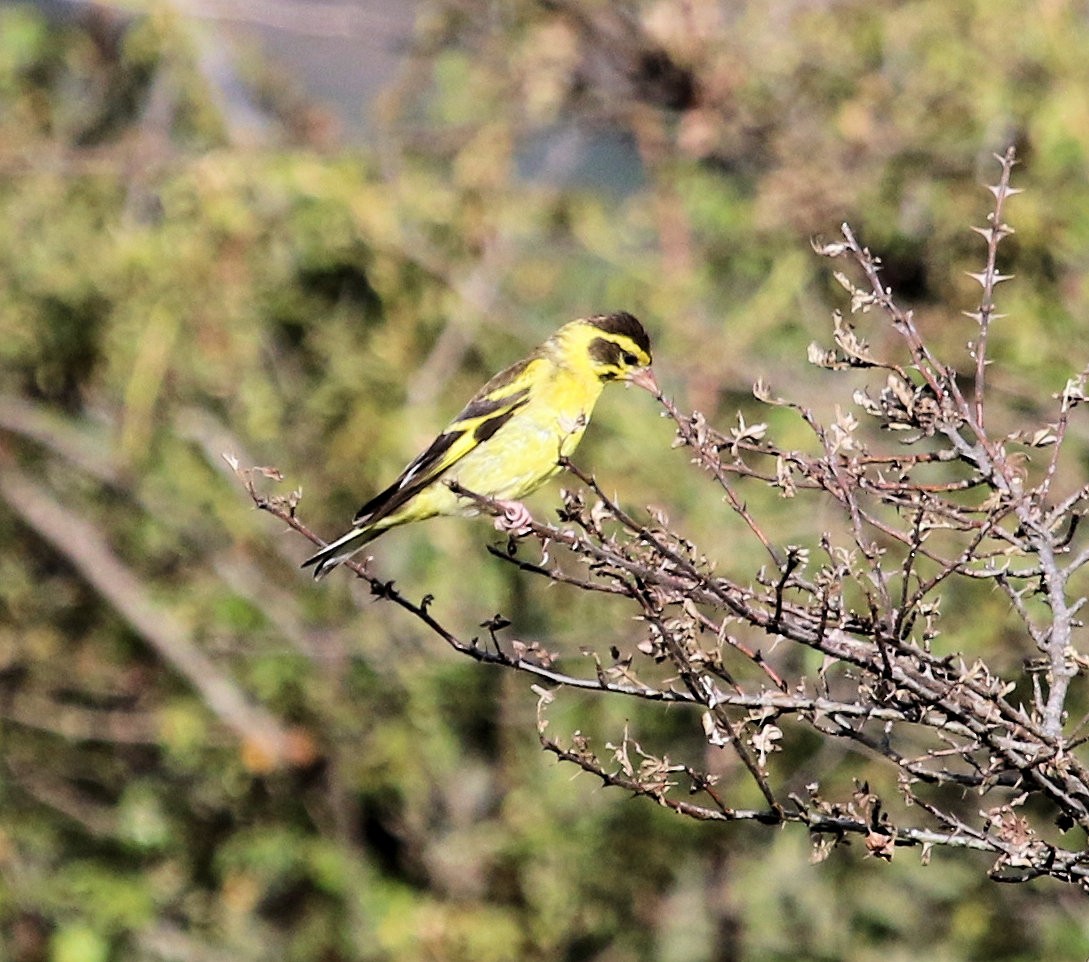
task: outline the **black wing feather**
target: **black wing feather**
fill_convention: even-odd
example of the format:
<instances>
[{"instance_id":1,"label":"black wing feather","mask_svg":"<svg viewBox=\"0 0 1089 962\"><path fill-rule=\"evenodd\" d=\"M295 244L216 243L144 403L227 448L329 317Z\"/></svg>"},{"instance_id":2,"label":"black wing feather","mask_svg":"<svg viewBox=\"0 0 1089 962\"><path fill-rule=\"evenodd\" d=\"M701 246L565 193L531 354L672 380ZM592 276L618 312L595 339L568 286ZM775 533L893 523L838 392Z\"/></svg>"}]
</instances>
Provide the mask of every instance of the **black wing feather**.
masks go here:
<instances>
[{"instance_id":1,"label":"black wing feather","mask_svg":"<svg viewBox=\"0 0 1089 962\"><path fill-rule=\"evenodd\" d=\"M353 519L353 524L357 526L375 521L392 513L405 504L431 480L442 472L433 473L426 470L441 462L443 456L465 432L460 430L445 432L437 437L427 449L407 466L399 477L387 488L373 497L360 508Z\"/></svg>"},{"instance_id":2,"label":"black wing feather","mask_svg":"<svg viewBox=\"0 0 1089 962\"><path fill-rule=\"evenodd\" d=\"M422 490L446 472L479 443L493 436L529 399L529 389L525 388L505 394L501 390L515 381L538 356L534 355L515 364L496 375L469 401L447 429L434 440L428 448L409 464L394 482L363 505L356 514L352 524L356 526L368 525L389 516L405 505ZM457 457L442 464L448 453L471 430L475 442Z\"/></svg>"}]
</instances>

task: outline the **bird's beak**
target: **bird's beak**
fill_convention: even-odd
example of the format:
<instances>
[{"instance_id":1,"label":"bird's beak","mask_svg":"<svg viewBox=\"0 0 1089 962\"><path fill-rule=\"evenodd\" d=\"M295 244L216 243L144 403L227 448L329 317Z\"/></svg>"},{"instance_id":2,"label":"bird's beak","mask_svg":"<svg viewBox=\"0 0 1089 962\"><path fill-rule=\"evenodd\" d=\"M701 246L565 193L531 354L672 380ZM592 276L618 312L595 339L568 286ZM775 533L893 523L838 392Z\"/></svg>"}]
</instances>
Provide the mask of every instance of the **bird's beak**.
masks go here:
<instances>
[{"instance_id":1,"label":"bird's beak","mask_svg":"<svg viewBox=\"0 0 1089 962\"><path fill-rule=\"evenodd\" d=\"M652 369L648 367L638 369L629 376L628 380L632 383L648 391L657 397L661 396L661 392Z\"/></svg>"}]
</instances>

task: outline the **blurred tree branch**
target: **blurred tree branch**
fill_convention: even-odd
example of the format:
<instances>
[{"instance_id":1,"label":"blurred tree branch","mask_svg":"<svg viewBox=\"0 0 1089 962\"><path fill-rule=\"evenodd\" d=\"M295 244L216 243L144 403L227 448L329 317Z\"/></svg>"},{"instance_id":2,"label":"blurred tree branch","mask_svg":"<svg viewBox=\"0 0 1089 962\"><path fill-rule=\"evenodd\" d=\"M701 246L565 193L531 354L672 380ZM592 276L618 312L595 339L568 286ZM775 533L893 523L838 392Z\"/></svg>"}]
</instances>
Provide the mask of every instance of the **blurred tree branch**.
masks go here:
<instances>
[{"instance_id":1,"label":"blurred tree branch","mask_svg":"<svg viewBox=\"0 0 1089 962\"><path fill-rule=\"evenodd\" d=\"M284 728L269 712L252 702L229 676L193 644L184 625L150 597L140 579L117 558L98 529L57 502L22 471L9 464L0 467L0 495L11 510L62 554L152 648L199 693L207 707L241 738L249 764L256 770L311 761L317 749L305 730Z\"/></svg>"}]
</instances>

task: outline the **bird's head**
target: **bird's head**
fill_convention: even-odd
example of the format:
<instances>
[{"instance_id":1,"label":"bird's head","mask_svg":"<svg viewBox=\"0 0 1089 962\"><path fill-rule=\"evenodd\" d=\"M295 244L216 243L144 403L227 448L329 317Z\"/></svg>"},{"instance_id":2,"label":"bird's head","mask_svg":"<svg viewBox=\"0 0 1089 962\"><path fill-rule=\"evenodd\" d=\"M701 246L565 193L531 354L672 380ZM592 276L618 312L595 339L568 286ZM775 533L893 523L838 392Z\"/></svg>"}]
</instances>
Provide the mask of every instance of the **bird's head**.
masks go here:
<instances>
[{"instance_id":1,"label":"bird's head","mask_svg":"<svg viewBox=\"0 0 1089 962\"><path fill-rule=\"evenodd\" d=\"M621 312L605 315L597 315L571 322L559 331L555 337L568 364L578 367L585 365L601 382L625 381L638 385L656 395L660 392L651 368L652 358L649 337L640 322L632 314Z\"/></svg>"}]
</instances>

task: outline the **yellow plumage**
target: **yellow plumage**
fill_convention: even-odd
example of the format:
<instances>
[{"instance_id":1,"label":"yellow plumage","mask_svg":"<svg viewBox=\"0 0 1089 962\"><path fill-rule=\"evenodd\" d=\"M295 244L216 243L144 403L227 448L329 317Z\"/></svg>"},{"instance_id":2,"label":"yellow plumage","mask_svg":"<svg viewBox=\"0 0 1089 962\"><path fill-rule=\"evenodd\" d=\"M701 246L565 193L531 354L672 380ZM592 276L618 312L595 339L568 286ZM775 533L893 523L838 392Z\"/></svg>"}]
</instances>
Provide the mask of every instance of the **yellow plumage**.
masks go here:
<instances>
[{"instance_id":1,"label":"yellow plumage","mask_svg":"<svg viewBox=\"0 0 1089 962\"><path fill-rule=\"evenodd\" d=\"M559 470L559 458L570 455L578 445L603 386L610 381L627 381L658 392L652 373L649 337L631 314L617 312L569 322L526 358L493 377L422 454L409 464L394 483L360 508L351 530L303 563L313 567L317 579L390 528L440 515L475 515L475 504L450 490L451 481L470 491L503 501L508 510L506 528L520 528L528 515L518 502Z\"/></svg>"}]
</instances>

